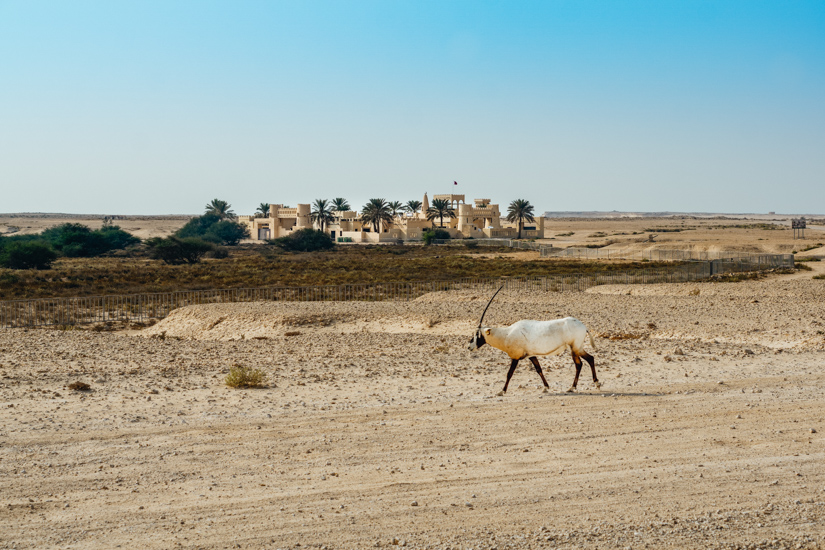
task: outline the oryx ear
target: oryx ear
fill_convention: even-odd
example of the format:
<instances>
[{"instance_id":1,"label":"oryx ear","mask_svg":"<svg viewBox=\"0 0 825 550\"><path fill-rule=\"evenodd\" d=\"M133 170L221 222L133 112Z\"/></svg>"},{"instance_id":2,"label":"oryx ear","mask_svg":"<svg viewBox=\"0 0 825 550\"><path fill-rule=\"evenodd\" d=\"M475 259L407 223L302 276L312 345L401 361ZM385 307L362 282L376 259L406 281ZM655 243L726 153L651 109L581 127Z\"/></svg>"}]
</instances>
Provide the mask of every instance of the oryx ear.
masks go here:
<instances>
[{"instance_id":1,"label":"oryx ear","mask_svg":"<svg viewBox=\"0 0 825 550\"><path fill-rule=\"evenodd\" d=\"M483 330L484 334L489 336L491 332L491 329L489 328L487 328Z\"/></svg>"}]
</instances>

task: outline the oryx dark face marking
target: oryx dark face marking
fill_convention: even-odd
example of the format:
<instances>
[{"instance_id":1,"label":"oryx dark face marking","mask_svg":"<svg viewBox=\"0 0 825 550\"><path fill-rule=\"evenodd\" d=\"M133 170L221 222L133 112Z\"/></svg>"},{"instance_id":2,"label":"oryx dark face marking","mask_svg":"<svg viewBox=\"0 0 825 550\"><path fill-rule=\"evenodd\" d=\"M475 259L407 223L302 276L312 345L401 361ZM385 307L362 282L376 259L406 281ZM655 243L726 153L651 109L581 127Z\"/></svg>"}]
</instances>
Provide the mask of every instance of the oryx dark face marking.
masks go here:
<instances>
[{"instance_id":1,"label":"oryx dark face marking","mask_svg":"<svg viewBox=\"0 0 825 550\"><path fill-rule=\"evenodd\" d=\"M479 321L478 326L474 335L471 339L468 348L470 351L478 349L487 343L482 332L482 323L487 310L495 297L504 287L506 285L502 284L493 295L488 302L483 312Z\"/></svg>"},{"instance_id":2,"label":"oryx dark face marking","mask_svg":"<svg viewBox=\"0 0 825 550\"><path fill-rule=\"evenodd\" d=\"M477 330L473 337L472 336L468 348L470 351L478 349L487 343L481 330Z\"/></svg>"}]
</instances>

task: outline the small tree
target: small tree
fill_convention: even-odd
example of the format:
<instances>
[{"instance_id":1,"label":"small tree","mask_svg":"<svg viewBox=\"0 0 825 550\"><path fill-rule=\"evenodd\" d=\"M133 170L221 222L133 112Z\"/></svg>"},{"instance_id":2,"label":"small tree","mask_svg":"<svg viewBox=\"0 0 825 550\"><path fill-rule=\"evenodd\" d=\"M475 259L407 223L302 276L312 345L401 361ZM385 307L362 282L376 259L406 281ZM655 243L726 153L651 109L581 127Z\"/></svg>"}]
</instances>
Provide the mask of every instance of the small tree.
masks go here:
<instances>
[{"instance_id":1,"label":"small tree","mask_svg":"<svg viewBox=\"0 0 825 550\"><path fill-rule=\"evenodd\" d=\"M220 216L214 213L208 213L201 216L197 216L191 219L184 226L174 233L174 236L178 238L196 238L212 242L217 244L236 245L241 240L249 237L249 230L246 225L229 219L221 219Z\"/></svg>"},{"instance_id":2,"label":"small tree","mask_svg":"<svg viewBox=\"0 0 825 550\"><path fill-rule=\"evenodd\" d=\"M57 253L47 244L43 242L33 241L22 241L20 242L12 242L4 244L0 252L0 266L12 269L36 269L41 270L50 269L52 263L57 259Z\"/></svg>"},{"instance_id":3,"label":"small tree","mask_svg":"<svg viewBox=\"0 0 825 550\"><path fill-rule=\"evenodd\" d=\"M201 216L196 216L192 218L182 227L175 232L174 235L179 238L198 237L199 238L206 234L210 228L221 220L220 216L214 213L207 213Z\"/></svg>"},{"instance_id":4,"label":"small tree","mask_svg":"<svg viewBox=\"0 0 825 550\"><path fill-rule=\"evenodd\" d=\"M96 233L100 233L104 238L107 244L109 250L122 249L139 244L141 242L140 239L129 233L123 230L118 225L112 225L111 222L105 225Z\"/></svg>"},{"instance_id":5,"label":"small tree","mask_svg":"<svg viewBox=\"0 0 825 550\"><path fill-rule=\"evenodd\" d=\"M270 203L260 203L255 213L255 217L262 217L260 218L268 217L270 212Z\"/></svg>"},{"instance_id":6,"label":"small tree","mask_svg":"<svg viewBox=\"0 0 825 550\"><path fill-rule=\"evenodd\" d=\"M204 236L205 239L215 242L230 246L234 246L244 239L249 238L250 234L247 226L228 220L222 220L211 227Z\"/></svg>"},{"instance_id":7,"label":"small tree","mask_svg":"<svg viewBox=\"0 0 825 550\"><path fill-rule=\"evenodd\" d=\"M432 205L427 211L427 219L432 222L437 218L440 220L440 227L443 227L443 221L444 217L452 218L456 217L455 211L447 199L439 199L437 198L432 201Z\"/></svg>"},{"instance_id":8,"label":"small tree","mask_svg":"<svg viewBox=\"0 0 825 550\"><path fill-rule=\"evenodd\" d=\"M422 206L422 202L415 200L409 200L404 206L404 210L412 214L416 214L420 210Z\"/></svg>"},{"instance_id":9,"label":"small tree","mask_svg":"<svg viewBox=\"0 0 825 550\"><path fill-rule=\"evenodd\" d=\"M508 213L505 219L510 222L518 222L518 234L517 238L520 239L523 226L525 219L529 222L534 222L533 212L534 208L527 200L521 199L517 199L510 203L508 207Z\"/></svg>"},{"instance_id":10,"label":"small tree","mask_svg":"<svg viewBox=\"0 0 825 550\"><path fill-rule=\"evenodd\" d=\"M433 240L437 239L440 240L446 240L451 238L449 232L443 229L439 228L433 228L422 231L422 239L425 245L431 245Z\"/></svg>"},{"instance_id":11,"label":"small tree","mask_svg":"<svg viewBox=\"0 0 825 550\"><path fill-rule=\"evenodd\" d=\"M313 205L313 209L311 213L311 218L313 222L318 223L322 232L324 231L327 224L331 223L334 219L328 200L322 199L316 199Z\"/></svg>"},{"instance_id":12,"label":"small tree","mask_svg":"<svg viewBox=\"0 0 825 550\"><path fill-rule=\"evenodd\" d=\"M238 216L231 210L231 206L228 202L215 198L205 206L205 213L217 215L221 219L234 219Z\"/></svg>"},{"instance_id":13,"label":"small tree","mask_svg":"<svg viewBox=\"0 0 825 550\"><path fill-rule=\"evenodd\" d=\"M168 264L176 265L185 263L190 264L199 263L203 256L216 248L213 244L197 238L192 237L186 238L180 238L173 236L165 238L156 237L145 241L150 250L150 257L161 260Z\"/></svg>"},{"instance_id":14,"label":"small tree","mask_svg":"<svg viewBox=\"0 0 825 550\"><path fill-rule=\"evenodd\" d=\"M332 209L335 211L343 212L351 210L351 207L347 200L341 197L332 199Z\"/></svg>"}]
</instances>

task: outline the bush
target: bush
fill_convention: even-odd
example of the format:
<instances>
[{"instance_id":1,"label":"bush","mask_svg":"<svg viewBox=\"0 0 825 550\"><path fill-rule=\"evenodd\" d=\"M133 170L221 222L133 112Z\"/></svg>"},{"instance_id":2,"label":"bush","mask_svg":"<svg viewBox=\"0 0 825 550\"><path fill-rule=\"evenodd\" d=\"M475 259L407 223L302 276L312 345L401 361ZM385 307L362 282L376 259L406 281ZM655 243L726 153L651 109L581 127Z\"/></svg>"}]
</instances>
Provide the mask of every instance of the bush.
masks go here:
<instances>
[{"instance_id":1,"label":"bush","mask_svg":"<svg viewBox=\"0 0 825 550\"><path fill-rule=\"evenodd\" d=\"M440 228L433 228L422 231L422 238L425 244L426 245L430 245L434 239L446 240L451 238L449 233L447 230Z\"/></svg>"},{"instance_id":2,"label":"bush","mask_svg":"<svg viewBox=\"0 0 825 550\"><path fill-rule=\"evenodd\" d=\"M174 233L174 236L180 238L197 238L215 243L233 246L238 244L241 240L249 237L249 231L246 225L229 220L222 220L218 215L208 213L201 216L194 217L180 229Z\"/></svg>"},{"instance_id":3,"label":"bush","mask_svg":"<svg viewBox=\"0 0 825 550\"><path fill-rule=\"evenodd\" d=\"M39 238L48 243L65 256L70 257L90 257L99 256L111 250L122 249L139 243L141 240L116 226L108 225L99 230L93 231L85 225L74 223L66 223L46 230L40 234Z\"/></svg>"},{"instance_id":4,"label":"bush","mask_svg":"<svg viewBox=\"0 0 825 550\"><path fill-rule=\"evenodd\" d=\"M222 219L217 215L208 213L201 216L197 216L189 220L184 226L174 233L174 236L179 238L202 237L210 228Z\"/></svg>"},{"instance_id":5,"label":"bush","mask_svg":"<svg viewBox=\"0 0 825 550\"><path fill-rule=\"evenodd\" d=\"M330 249L334 247L334 243L331 237L324 232L308 228L298 230L287 236L268 241L273 245L277 246L286 251L314 251Z\"/></svg>"},{"instance_id":6,"label":"bush","mask_svg":"<svg viewBox=\"0 0 825 550\"><path fill-rule=\"evenodd\" d=\"M204 239L230 246L235 246L242 240L250 236L248 228L244 225L227 220L223 220L213 225L204 236Z\"/></svg>"},{"instance_id":7,"label":"bush","mask_svg":"<svg viewBox=\"0 0 825 550\"><path fill-rule=\"evenodd\" d=\"M210 258L217 259L222 259L226 258L230 255L228 251L225 247L219 246L213 249L208 255Z\"/></svg>"},{"instance_id":8,"label":"bush","mask_svg":"<svg viewBox=\"0 0 825 550\"><path fill-rule=\"evenodd\" d=\"M6 267L12 269L35 269L42 270L51 268L51 264L56 260L57 254L49 245L42 242L32 241L28 242L27 241L6 243L0 251L0 266Z\"/></svg>"},{"instance_id":9,"label":"bush","mask_svg":"<svg viewBox=\"0 0 825 550\"><path fill-rule=\"evenodd\" d=\"M233 388L244 387L264 387L267 377L266 373L259 369L253 369L248 367L236 366L231 368L225 380L226 385Z\"/></svg>"},{"instance_id":10,"label":"bush","mask_svg":"<svg viewBox=\"0 0 825 550\"><path fill-rule=\"evenodd\" d=\"M161 260L168 264L194 264L199 262L203 256L215 249L213 244L197 238L179 238L172 236L166 238L161 238L157 237L147 240L146 243L150 250L150 257Z\"/></svg>"},{"instance_id":11,"label":"bush","mask_svg":"<svg viewBox=\"0 0 825 550\"><path fill-rule=\"evenodd\" d=\"M103 236L110 250L115 250L124 249L130 246L136 245L141 242L139 238L123 230L119 226L113 225L106 226L95 232Z\"/></svg>"}]
</instances>

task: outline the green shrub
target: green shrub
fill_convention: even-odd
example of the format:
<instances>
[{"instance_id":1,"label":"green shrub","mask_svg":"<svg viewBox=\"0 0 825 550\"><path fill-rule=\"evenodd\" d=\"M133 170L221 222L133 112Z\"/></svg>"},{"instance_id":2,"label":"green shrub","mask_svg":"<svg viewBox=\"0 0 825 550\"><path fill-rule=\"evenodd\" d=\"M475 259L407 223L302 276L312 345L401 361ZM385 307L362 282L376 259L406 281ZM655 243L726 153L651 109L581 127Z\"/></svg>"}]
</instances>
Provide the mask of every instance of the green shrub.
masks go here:
<instances>
[{"instance_id":1,"label":"green shrub","mask_svg":"<svg viewBox=\"0 0 825 550\"><path fill-rule=\"evenodd\" d=\"M334 243L331 237L324 232L307 228L298 230L287 236L276 239L273 239L268 242L286 251L314 251L330 249L334 247Z\"/></svg>"},{"instance_id":2,"label":"green shrub","mask_svg":"<svg viewBox=\"0 0 825 550\"><path fill-rule=\"evenodd\" d=\"M199 262L203 256L215 249L213 244L197 238L178 238L174 236L164 238L157 237L147 240L146 244L149 248L151 257L155 259L161 260L168 264L194 264Z\"/></svg>"},{"instance_id":3,"label":"green shrub","mask_svg":"<svg viewBox=\"0 0 825 550\"><path fill-rule=\"evenodd\" d=\"M425 245L430 245L434 239L444 240L451 239L450 234L447 230L440 228L430 228L432 229L427 229L422 232L422 238Z\"/></svg>"},{"instance_id":4,"label":"green shrub","mask_svg":"<svg viewBox=\"0 0 825 550\"><path fill-rule=\"evenodd\" d=\"M230 246L234 246L244 239L249 238L250 234L247 226L228 220L222 220L212 226L204 236L204 239Z\"/></svg>"},{"instance_id":5,"label":"green shrub","mask_svg":"<svg viewBox=\"0 0 825 550\"><path fill-rule=\"evenodd\" d=\"M174 236L180 238L201 237L214 225L218 223L221 219L217 214L206 214L200 216L196 216L191 219L181 228L174 233Z\"/></svg>"},{"instance_id":6,"label":"green shrub","mask_svg":"<svg viewBox=\"0 0 825 550\"><path fill-rule=\"evenodd\" d=\"M215 214L208 213L201 216L194 217L173 235L178 238L196 238L215 243L232 246L236 245L242 240L249 237L249 232L248 228L245 224L223 219Z\"/></svg>"},{"instance_id":7,"label":"green shrub","mask_svg":"<svg viewBox=\"0 0 825 550\"><path fill-rule=\"evenodd\" d=\"M267 374L259 369L253 369L249 367L237 366L233 366L230 370L226 377L225 382L227 386L235 388L242 387L262 387L266 384Z\"/></svg>"},{"instance_id":8,"label":"green shrub","mask_svg":"<svg viewBox=\"0 0 825 550\"><path fill-rule=\"evenodd\" d=\"M42 242L32 241L28 242L22 241L3 244L2 250L0 250L0 266L12 269L35 269L42 270L51 268L51 264L57 259L57 253L47 244Z\"/></svg>"},{"instance_id":9,"label":"green shrub","mask_svg":"<svg viewBox=\"0 0 825 550\"><path fill-rule=\"evenodd\" d=\"M76 223L66 223L48 229L42 232L38 237L49 244L62 254L68 257L95 257L116 249L123 249L132 245L138 244L141 240L116 226L108 225L94 231L84 225Z\"/></svg>"},{"instance_id":10,"label":"green shrub","mask_svg":"<svg viewBox=\"0 0 825 550\"><path fill-rule=\"evenodd\" d=\"M123 230L119 226L113 225L105 226L96 232L103 236L110 250L124 249L130 246L138 245L141 242L139 238Z\"/></svg>"}]
</instances>

